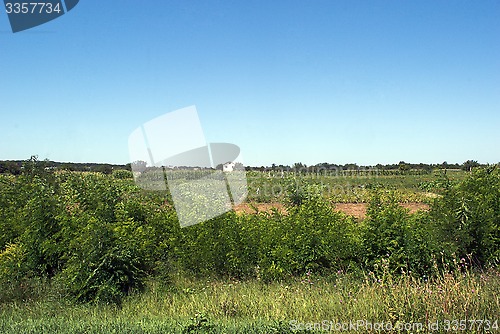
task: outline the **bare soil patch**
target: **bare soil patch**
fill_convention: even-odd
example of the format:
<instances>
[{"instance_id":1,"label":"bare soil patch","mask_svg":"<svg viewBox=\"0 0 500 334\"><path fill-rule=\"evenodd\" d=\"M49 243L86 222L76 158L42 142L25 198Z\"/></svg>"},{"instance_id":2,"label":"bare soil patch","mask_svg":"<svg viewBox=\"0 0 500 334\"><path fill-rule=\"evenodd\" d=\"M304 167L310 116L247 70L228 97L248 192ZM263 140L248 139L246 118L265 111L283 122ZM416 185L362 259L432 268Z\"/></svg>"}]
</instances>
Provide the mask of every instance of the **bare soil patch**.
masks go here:
<instances>
[{"instance_id":1,"label":"bare soil patch","mask_svg":"<svg viewBox=\"0 0 500 334\"><path fill-rule=\"evenodd\" d=\"M270 212L274 209L276 209L281 213L286 213L286 210L283 204L275 202L276 203L244 203L237 205L234 209L236 213L245 213L254 214L260 212ZM257 208L257 211L254 209Z\"/></svg>"},{"instance_id":2,"label":"bare soil patch","mask_svg":"<svg viewBox=\"0 0 500 334\"><path fill-rule=\"evenodd\" d=\"M367 204L365 203L336 203L334 204L336 212L337 211L339 211L357 218L364 219L366 216L367 208Z\"/></svg>"},{"instance_id":3,"label":"bare soil patch","mask_svg":"<svg viewBox=\"0 0 500 334\"><path fill-rule=\"evenodd\" d=\"M286 209L283 204L275 202L276 203L243 203L235 207L235 213L241 213L254 214L258 212L270 212L275 209L282 213L286 213ZM336 211L342 212L348 215L354 216L355 218L362 219L366 218L367 203L334 203L334 207ZM409 209L410 213L415 213L419 211L426 211L430 209L429 205L422 203L401 203L400 205L405 208ZM257 208L257 211L254 209Z\"/></svg>"},{"instance_id":4,"label":"bare soil patch","mask_svg":"<svg viewBox=\"0 0 500 334\"><path fill-rule=\"evenodd\" d=\"M402 203L401 205L406 208L410 210L410 213L415 213L419 211L426 211L430 210L430 206L428 204L422 203Z\"/></svg>"}]
</instances>

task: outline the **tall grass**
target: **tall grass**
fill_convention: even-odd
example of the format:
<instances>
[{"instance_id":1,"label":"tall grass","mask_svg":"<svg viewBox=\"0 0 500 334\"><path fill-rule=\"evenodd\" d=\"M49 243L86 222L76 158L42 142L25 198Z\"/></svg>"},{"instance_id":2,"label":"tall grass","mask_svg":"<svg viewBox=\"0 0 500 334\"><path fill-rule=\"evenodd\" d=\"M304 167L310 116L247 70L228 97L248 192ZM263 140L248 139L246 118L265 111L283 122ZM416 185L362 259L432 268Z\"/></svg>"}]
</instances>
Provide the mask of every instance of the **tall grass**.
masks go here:
<instances>
[{"instance_id":1,"label":"tall grass","mask_svg":"<svg viewBox=\"0 0 500 334\"><path fill-rule=\"evenodd\" d=\"M30 299L9 301L0 305L0 333L7 333L174 333L204 332L223 333L282 333L291 332L292 324L320 323L325 320L335 323L364 321L374 323L421 323L426 329L429 323L466 319L500 321L500 271L476 272L457 270L428 280L407 274L393 278L389 273L347 274L340 272L327 276L317 276L313 273L309 273L300 278L279 282L265 283L255 279L243 281L229 279L191 278L178 274L168 285L157 281L149 282L146 293L133 294L126 298L121 306L90 304L75 304L65 301L57 287L47 288ZM37 282L33 288L44 289L45 282ZM467 333L481 332L477 327L468 328ZM447 332L444 328L434 333Z\"/></svg>"}]
</instances>

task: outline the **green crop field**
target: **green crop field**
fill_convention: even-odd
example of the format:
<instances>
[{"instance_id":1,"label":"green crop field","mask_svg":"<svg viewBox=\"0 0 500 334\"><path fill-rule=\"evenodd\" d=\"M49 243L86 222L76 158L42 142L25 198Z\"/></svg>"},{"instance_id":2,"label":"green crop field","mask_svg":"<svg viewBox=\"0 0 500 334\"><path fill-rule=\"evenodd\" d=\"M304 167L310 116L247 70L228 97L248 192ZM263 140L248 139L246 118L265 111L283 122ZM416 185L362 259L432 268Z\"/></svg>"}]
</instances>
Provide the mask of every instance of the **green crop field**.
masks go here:
<instances>
[{"instance_id":1,"label":"green crop field","mask_svg":"<svg viewBox=\"0 0 500 334\"><path fill-rule=\"evenodd\" d=\"M197 225L181 228L169 193L142 189L135 185L131 172L119 169L109 174L48 169L34 159L27 162L19 175L0 174L0 333L302 333L331 331L443 333L453 331L476 333L499 331L500 308L500 171L494 166L476 168L471 171L352 171L339 173L260 171L247 171L249 212L233 210ZM362 219L336 209L338 203L365 205L366 213ZM421 203L426 210L409 211L403 203ZM259 205L269 205L266 210L259 210Z\"/></svg>"},{"instance_id":2,"label":"green crop field","mask_svg":"<svg viewBox=\"0 0 500 334\"><path fill-rule=\"evenodd\" d=\"M375 190L381 193L390 193L398 198L396 199L402 203L409 202L423 202L428 203L433 194L439 194L443 189L445 183L456 183L463 179L467 173L460 170L445 173L439 170L431 173L414 173L386 175L377 171L340 174L314 173L306 173L302 174L290 172L283 173L277 172L263 172L253 171L248 173L249 193L248 200L259 203L276 202L285 202L289 193L303 190L310 186L320 187L325 198L338 203L354 203L359 202L368 203Z\"/></svg>"}]
</instances>

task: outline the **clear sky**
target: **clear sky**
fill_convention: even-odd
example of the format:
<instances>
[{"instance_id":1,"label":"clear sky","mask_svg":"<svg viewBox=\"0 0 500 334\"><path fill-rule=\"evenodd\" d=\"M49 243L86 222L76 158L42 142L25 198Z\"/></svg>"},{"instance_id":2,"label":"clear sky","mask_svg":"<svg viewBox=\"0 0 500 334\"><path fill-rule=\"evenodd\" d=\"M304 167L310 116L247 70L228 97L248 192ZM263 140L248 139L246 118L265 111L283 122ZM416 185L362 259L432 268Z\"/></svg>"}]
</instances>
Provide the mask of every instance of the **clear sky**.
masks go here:
<instances>
[{"instance_id":1,"label":"clear sky","mask_svg":"<svg viewBox=\"0 0 500 334\"><path fill-rule=\"evenodd\" d=\"M299 161L309 165L323 162L367 164L409 162L439 163L444 161L461 163L469 159L492 163L500 161L500 1L304 1L284 0L262 1L137 1L125 0L115 1L81 0L77 7L62 17L36 28L13 34L3 7L0 17L0 159L27 159L33 154L56 161L129 163L128 136L136 127L162 114L196 104L207 142L233 142L241 147L246 165L292 164Z\"/></svg>"}]
</instances>

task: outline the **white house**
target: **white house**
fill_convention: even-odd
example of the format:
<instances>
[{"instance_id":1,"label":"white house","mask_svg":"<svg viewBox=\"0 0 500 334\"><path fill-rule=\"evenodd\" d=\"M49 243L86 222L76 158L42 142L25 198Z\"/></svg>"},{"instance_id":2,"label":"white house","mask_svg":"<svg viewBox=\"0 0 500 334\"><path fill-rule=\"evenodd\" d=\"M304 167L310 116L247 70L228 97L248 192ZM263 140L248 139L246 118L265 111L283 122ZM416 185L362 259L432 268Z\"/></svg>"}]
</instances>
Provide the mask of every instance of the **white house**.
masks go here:
<instances>
[{"instance_id":1,"label":"white house","mask_svg":"<svg viewBox=\"0 0 500 334\"><path fill-rule=\"evenodd\" d=\"M228 162L224 164L223 165L223 171L226 172L232 172L234 170L235 164L234 162Z\"/></svg>"}]
</instances>

